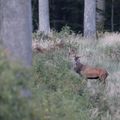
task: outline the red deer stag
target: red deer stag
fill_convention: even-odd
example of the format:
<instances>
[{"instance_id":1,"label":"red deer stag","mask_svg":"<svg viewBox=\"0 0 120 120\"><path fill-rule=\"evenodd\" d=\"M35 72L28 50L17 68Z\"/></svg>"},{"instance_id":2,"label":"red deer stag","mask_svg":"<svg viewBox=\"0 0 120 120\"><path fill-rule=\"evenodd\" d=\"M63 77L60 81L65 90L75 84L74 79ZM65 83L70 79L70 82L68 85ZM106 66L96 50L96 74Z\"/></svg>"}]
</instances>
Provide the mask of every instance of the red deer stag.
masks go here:
<instances>
[{"instance_id":1,"label":"red deer stag","mask_svg":"<svg viewBox=\"0 0 120 120\"><path fill-rule=\"evenodd\" d=\"M83 76L88 79L98 79L105 84L106 83L106 79L108 75L108 73L105 69L90 67L92 66L85 65L81 63L79 58L81 57L75 56L74 61L75 59L75 67L74 68L75 72Z\"/></svg>"}]
</instances>

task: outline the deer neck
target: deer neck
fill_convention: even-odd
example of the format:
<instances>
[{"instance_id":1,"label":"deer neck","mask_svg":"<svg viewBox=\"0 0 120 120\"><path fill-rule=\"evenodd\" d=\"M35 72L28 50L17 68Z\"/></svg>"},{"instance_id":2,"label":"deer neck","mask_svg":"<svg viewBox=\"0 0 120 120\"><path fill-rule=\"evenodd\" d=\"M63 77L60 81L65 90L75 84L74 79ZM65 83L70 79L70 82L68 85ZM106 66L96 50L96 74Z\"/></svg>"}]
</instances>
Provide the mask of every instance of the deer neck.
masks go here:
<instances>
[{"instance_id":1,"label":"deer neck","mask_svg":"<svg viewBox=\"0 0 120 120\"><path fill-rule=\"evenodd\" d=\"M84 69L84 65L81 63L79 62L81 61L76 61L76 66L75 70L78 74L79 73Z\"/></svg>"}]
</instances>

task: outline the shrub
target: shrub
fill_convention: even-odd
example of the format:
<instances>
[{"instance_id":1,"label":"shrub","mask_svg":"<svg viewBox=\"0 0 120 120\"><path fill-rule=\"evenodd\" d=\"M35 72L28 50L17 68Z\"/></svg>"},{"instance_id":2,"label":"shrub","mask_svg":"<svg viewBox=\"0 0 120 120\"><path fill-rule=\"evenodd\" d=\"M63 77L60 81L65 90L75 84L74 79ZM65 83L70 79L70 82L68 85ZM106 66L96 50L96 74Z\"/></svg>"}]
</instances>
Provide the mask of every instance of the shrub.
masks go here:
<instances>
[{"instance_id":1,"label":"shrub","mask_svg":"<svg viewBox=\"0 0 120 120\"><path fill-rule=\"evenodd\" d=\"M10 63L5 56L4 52L2 50L0 53L0 120L19 120L23 119L25 120L29 120L31 119L30 116L31 111L29 105L30 100L32 96L32 92L29 83L31 80L31 76L29 70L28 70L21 66L14 63Z\"/></svg>"},{"instance_id":2,"label":"shrub","mask_svg":"<svg viewBox=\"0 0 120 120\"><path fill-rule=\"evenodd\" d=\"M46 118L46 119L57 120L55 119L64 120L74 120L80 119L84 120L89 119L89 110L91 106L91 104L89 102L89 96L87 90L85 89L86 83L86 81L70 69L70 64L68 60L65 55L64 51L59 50L58 52L57 50L52 53L41 54L37 54L34 59L34 70L36 75L35 76L35 82L36 90L38 91L36 96L41 96L38 101L38 99L37 98L35 103L39 103L38 104L34 104L34 107L39 106L37 110L38 112L41 111L40 114L42 120ZM33 113L36 114L36 112Z\"/></svg>"}]
</instances>

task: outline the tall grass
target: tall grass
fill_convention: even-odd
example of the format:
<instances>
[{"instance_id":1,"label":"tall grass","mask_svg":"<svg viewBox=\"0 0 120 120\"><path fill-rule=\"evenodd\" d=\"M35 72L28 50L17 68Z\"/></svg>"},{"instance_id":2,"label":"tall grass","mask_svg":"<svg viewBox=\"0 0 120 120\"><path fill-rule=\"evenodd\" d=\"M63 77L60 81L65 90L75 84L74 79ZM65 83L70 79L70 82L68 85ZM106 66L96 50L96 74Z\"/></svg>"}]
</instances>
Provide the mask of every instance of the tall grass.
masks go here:
<instances>
[{"instance_id":1,"label":"tall grass","mask_svg":"<svg viewBox=\"0 0 120 120\"><path fill-rule=\"evenodd\" d=\"M81 35L77 35L72 31L68 28L64 28L60 33L53 32L51 37L45 36L41 34L37 33L33 34L33 41L34 45L38 44L43 47L46 48L62 40L64 44L64 48L57 48L51 51L48 51L44 53L33 52L33 67L29 70L18 64L9 62L1 49L0 56L0 120L57 120L55 119L62 120L119 120L120 118L120 72L119 49L119 36L116 32L111 34L107 33L103 34L98 40L91 40L83 38ZM69 47L77 51L77 54L81 56L81 63L97 67L105 68L109 73L107 80L107 84L105 87L97 80L90 80L86 81L83 77L76 74L72 68L73 61L69 57Z\"/></svg>"},{"instance_id":2,"label":"tall grass","mask_svg":"<svg viewBox=\"0 0 120 120\"><path fill-rule=\"evenodd\" d=\"M34 62L34 70L36 75L35 76L35 85L38 92L35 94L41 95L40 101L39 102L39 106L40 106L38 111L41 111L41 114L42 120L46 118L46 119L57 120L55 119L63 120L70 119L68 120L80 119L84 120L89 119L89 109L92 105L89 102L89 96L87 90L85 89L86 83L75 73L70 68L70 64L68 60L65 56L65 50L57 50L52 53L40 54L35 55ZM37 101L39 100L37 99L36 99Z\"/></svg>"},{"instance_id":3,"label":"tall grass","mask_svg":"<svg viewBox=\"0 0 120 120\"><path fill-rule=\"evenodd\" d=\"M94 40L84 39L81 35L77 35L70 31L66 29L59 33L55 33L55 31L53 35L54 37L54 41L63 40L66 46L67 46L75 48L77 50L77 54L81 57L81 61L83 64L87 64L92 66L104 68L108 71L109 75L107 79L107 84L105 88L96 80L85 82L85 86L82 88L85 92L88 98L89 103L88 101L90 107L87 108L88 118L88 119L93 120L116 120L120 119L119 113L120 103L119 96L120 98L120 77L119 79L120 73L120 56L119 58L120 53L119 46L120 42L118 33L106 33L99 36L101 36L98 40ZM68 92L72 93L70 83L73 87L75 85L74 82L77 81L74 76L71 81L75 81L71 83L69 80L71 79L68 76L72 75L71 74L71 69L70 71L68 66L68 70L70 74L70 75L68 75L67 74L68 79L65 79L66 82L64 83L62 88L61 90L67 89L67 86L69 86ZM63 67L63 70L58 72L60 75L65 69L66 71L67 64L65 63L61 63L62 60L60 59L62 58L66 59L68 57L63 54L59 55L62 57L56 61L60 64L61 62L60 69L61 68ZM59 88L59 86L62 82L57 81L55 77L55 82L56 88ZM78 84L82 86L82 82L80 81L84 81L83 78L79 78L77 85ZM57 65L53 59L50 61L54 61L55 64L50 67L55 67L60 65ZM81 86L77 86L74 88L79 89L80 87ZM54 56L58 56L58 52L57 55L54 51ZM80 94L75 94L76 98ZM64 49L63 52L67 52ZM73 71L72 72L72 73L76 74ZM49 60L47 57L47 61ZM56 69L54 72L56 71L57 73ZM48 70L47 73L49 73ZM75 114L74 111L73 114ZM42 58L41 56L40 59Z\"/></svg>"}]
</instances>

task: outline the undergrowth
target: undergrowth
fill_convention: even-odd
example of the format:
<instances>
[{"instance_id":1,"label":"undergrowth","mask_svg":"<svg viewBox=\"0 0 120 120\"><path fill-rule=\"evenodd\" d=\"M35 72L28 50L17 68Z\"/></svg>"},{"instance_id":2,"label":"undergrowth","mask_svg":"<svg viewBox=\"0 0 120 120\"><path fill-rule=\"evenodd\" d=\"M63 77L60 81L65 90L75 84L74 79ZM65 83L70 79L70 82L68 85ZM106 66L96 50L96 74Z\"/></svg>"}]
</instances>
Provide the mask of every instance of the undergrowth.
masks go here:
<instances>
[{"instance_id":1,"label":"undergrowth","mask_svg":"<svg viewBox=\"0 0 120 120\"><path fill-rule=\"evenodd\" d=\"M120 73L119 50L119 45L114 44L104 45L103 42L108 43L107 36L110 38L108 33L102 35L103 37L95 41L85 40L81 35L77 35L72 32L69 28L64 28L62 32L58 33L54 32L51 37L45 36L40 33L34 33L33 37L35 41L39 41L39 44L44 42L47 44L53 40L55 42L62 40L65 44L64 48L57 49L53 51L49 51L44 53L33 53L33 67L29 70L20 65L16 63L9 62L1 49L0 54L0 120L62 120L119 120L120 118L120 82ZM109 75L107 79L107 85L104 87L99 81L95 80L89 81L91 80L86 81L83 77L75 73L71 67L71 62L69 58L69 48L74 48L77 52L77 54L81 56L81 62L92 66L105 68L108 71ZM113 38L118 35L111 34L114 36L110 36Z\"/></svg>"}]
</instances>

